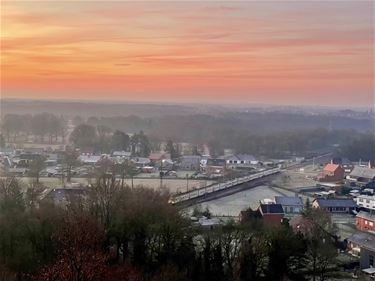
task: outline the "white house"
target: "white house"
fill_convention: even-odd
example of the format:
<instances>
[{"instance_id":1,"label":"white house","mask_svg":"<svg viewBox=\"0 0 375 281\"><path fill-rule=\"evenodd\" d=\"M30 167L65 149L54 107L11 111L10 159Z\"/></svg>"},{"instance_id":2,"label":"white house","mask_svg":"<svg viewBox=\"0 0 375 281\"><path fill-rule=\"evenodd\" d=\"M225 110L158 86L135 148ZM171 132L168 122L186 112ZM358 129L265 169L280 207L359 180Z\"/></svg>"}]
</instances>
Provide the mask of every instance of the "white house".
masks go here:
<instances>
[{"instance_id":1,"label":"white house","mask_svg":"<svg viewBox=\"0 0 375 281\"><path fill-rule=\"evenodd\" d=\"M243 154L234 154L236 155L232 155L225 158L227 166L230 167L234 168L241 167L248 167L253 165L257 165L259 162L253 155Z\"/></svg>"},{"instance_id":2,"label":"white house","mask_svg":"<svg viewBox=\"0 0 375 281\"><path fill-rule=\"evenodd\" d=\"M371 210L375 210L375 198L374 194L373 196L364 195L360 195L356 198L357 204L360 208L361 207Z\"/></svg>"}]
</instances>

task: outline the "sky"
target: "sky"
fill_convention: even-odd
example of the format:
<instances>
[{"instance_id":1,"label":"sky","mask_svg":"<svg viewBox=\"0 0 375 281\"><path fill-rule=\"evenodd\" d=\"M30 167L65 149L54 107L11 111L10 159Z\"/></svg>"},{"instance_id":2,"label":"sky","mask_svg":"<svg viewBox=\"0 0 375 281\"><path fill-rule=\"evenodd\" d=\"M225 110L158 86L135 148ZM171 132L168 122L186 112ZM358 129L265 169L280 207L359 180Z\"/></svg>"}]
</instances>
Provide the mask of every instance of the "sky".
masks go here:
<instances>
[{"instance_id":1,"label":"sky","mask_svg":"<svg viewBox=\"0 0 375 281\"><path fill-rule=\"evenodd\" d=\"M1 98L107 100L153 102L184 102L238 104L249 104L253 103L289 105L370 106L374 104L374 1L234 1L182 2L142 1L138 2L116 1L25 1L2 0L1 5Z\"/></svg>"}]
</instances>

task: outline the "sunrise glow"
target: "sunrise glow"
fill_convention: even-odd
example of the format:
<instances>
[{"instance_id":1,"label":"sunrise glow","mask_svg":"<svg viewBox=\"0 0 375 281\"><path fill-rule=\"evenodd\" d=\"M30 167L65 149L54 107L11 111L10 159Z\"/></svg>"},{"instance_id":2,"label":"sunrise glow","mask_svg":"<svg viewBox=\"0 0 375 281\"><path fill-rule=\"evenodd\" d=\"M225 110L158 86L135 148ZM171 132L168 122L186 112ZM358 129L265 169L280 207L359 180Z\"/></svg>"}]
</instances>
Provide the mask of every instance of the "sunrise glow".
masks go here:
<instances>
[{"instance_id":1,"label":"sunrise glow","mask_svg":"<svg viewBox=\"0 0 375 281\"><path fill-rule=\"evenodd\" d=\"M255 103L338 105L367 106L373 102L374 88L373 80L374 42L373 14L374 2L320 1L285 2L281 5L274 2L140 2L89 2L52 2L2 1L1 28L1 98L53 98L178 102L222 102Z\"/></svg>"}]
</instances>

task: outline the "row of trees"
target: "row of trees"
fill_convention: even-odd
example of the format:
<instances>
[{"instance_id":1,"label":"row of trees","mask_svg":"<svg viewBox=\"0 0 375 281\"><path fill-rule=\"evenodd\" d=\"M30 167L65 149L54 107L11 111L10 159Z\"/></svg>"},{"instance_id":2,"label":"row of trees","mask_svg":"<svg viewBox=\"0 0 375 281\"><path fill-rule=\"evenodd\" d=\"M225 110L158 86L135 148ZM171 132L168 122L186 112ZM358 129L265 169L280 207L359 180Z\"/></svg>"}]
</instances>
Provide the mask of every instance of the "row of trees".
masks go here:
<instances>
[{"instance_id":1,"label":"row of trees","mask_svg":"<svg viewBox=\"0 0 375 281\"><path fill-rule=\"evenodd\" d=\"M6 114L2 120L1 127L2 131L7 142L16 142L19 137L22 137L23 140L27 140L29 135L33 135L40 138L41 143L45 141L45 137L49 137L48 138L49 143L56 142L59 136L63 142L67 132L66 121L63 117L48 113L43 113L34 115L26 114L27 115L10 114Z\"/></svg>"},{"instance_id":2,"label":"row of trees","mask_svg":"<svg viewBox=\"0 0 375 281\"><path fill-rule=\"evenodd\" d=\"M359 135L349 142L341 147L338 152L339 154L344 155L353 161L359 161L360 159L363 161L371 161L375 165L375 134L373 133L371 134L367 134Z\"/></svg>"},{"instance_id":3,"label":"row of trees","mask_svg":"<svg viewBox=\"0 0 375 281\"><path fill-rule=\"evenodd\" d=\"M223 152L224 148L232 148L238 153L249 153L254 155L272 157L281 157L293 155L306 155L311 151L323 149L328 149L334 145L346 146L354 141L357 137L366 136L367 134L362 133L362 134L352 130L336 131L331 131L324 129L314 129L310 130L299 130L280 132L276 132L271 134L261 135L251 134L243 132L228 134L221 132L222 137L216 137L211 139L208 143L210 150L215 155L219 155ZM365 154L370 152L369 146L367 146ZM360 148L358 147L353 147L354 150Z\"/></svg>"},{"instance_id":4,"label":"row of trees","mask_svg":"<svg viewBox=\"0 0 375 281\"><path fill-rule=\"evenodd\" d=\"M77 147L83 149L92 149L95 151L103 153L108 153L112 151L131 151L133 156L148 157L151 151L151 144L149 138L141 131L132 135L131 137L127 134L121 131L117 130L114 132L108 127L102 125L94 126L86 124L81 124L74 129L70 136L70 141Z\"/></svg>"},{"instance_id":5,"label":"row of trees","mask_svg":"<svg viewBox=\"0 0 375 281\"><path fill-rule=\"evenodd\" d=\"M84 198L80 197L72 198L67 208L57 207L47 201L38 202L35 188L30 187L23 197L20 184L14 179L5 179L0 182L0 267L3 280L68 281L121 281L173 281L180 280L209 281L296 280L324 280L337 271L336 252L330 233L330 221L325 213L309 209L303 214L309 231L295 234L287 224L274 228L268 228L262 225L260 218L252 217L241 225L230 223L222 227L209 230L196 227L183 217L179 210L167 203L169 195L140 187L135 188L123 187L107 169L98 170L98 179Z\"/></svg>"}]
</instances>

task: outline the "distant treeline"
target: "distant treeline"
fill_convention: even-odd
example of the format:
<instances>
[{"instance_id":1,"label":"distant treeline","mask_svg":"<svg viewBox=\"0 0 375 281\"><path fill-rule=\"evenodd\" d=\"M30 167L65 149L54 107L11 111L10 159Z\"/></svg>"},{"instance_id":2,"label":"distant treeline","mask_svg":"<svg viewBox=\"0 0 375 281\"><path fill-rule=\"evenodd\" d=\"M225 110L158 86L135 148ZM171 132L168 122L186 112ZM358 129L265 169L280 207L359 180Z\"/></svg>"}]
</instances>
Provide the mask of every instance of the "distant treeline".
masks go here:
<instances>
[{"instance_id":1,"label":"distant treeline","mask_svg":"<svg viewBox=\"0 0 375 281\"><path fill-rule=\"evenodd\" d=\"M57 116L53 114L47 113L42 113L33 115L29 114L22 115L14 114L8 114L3 117L1 121L1 127L2 135L7 142L16 141L18 137L22 137L25 140L27 140L29 135L39 137L41 142L45 142L45 137L48 137L49 142L51 143L59 137L63 139L66 137L67 121L61 116Z\"/></svg>"},{"instance_id":2,"label":"distant treeline","mask_svg":"<svg viewBox=\"0 0 375 281\"><path fill-rule=\"evenodd\" d=\"M372 124L370 119L362 119L324 115L322 116L274 112L262 113L235 113L218 114L217 116L209 115L164 116L155 118L143 118L136 116L97 117L93 116L86 119L76 115L72 120L73 126L87 125L83 128L87 134L85 142L85 134L78 134L81 138L71 139L78 147L94 145L97 152L107 153L114 149L130 146L126 145L111 145L111 143L118 143L118 140L112 140L112 135L116 132L117 137L125 138L122 134L135 134L141 131L148 137L147 151L160 149L160 143L169 140L176 142L187 142L197 145L207 144L213 156L222 154L225 148L230 148L239 153L249 153L257 156L280 157L295 155L306 156L309 152L328 148L338 144L341 153L355 161L359 159L366 160L375 159L373 141L374 137ZM26 136L32 134L43 140L47 135L50 142L60 136L64 138L66 133L68 120L62 117L47 113L32 115L23 115L9 114L5 115L2 121L2 134L6 141L11 141L21 135Z\"/></svg>"}]
</instances>

